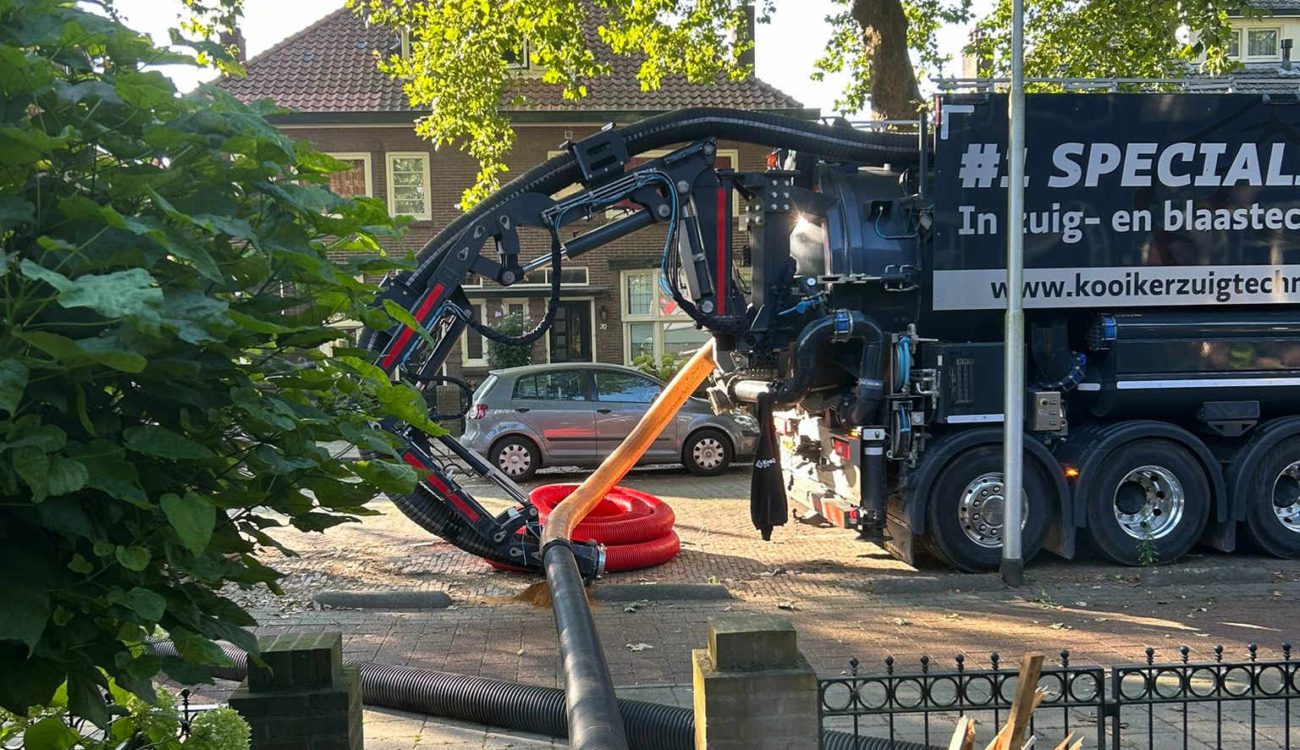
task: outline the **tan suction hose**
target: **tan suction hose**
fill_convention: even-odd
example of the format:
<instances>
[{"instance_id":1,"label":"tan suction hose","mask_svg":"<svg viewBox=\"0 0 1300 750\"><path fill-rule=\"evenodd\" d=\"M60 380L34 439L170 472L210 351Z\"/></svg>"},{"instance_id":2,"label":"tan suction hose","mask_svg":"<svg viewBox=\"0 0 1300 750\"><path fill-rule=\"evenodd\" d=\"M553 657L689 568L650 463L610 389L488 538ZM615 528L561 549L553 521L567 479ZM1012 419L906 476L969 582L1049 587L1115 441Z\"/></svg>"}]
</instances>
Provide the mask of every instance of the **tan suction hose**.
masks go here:
<instances>
[{"instance_id":1,"label":"tan suction hose","mask_svg":"<svg viewBox=\"0 0 1300 750\"><path fill-rule=\"evenodd\" d=\"M698 387L714 369L714 340L710 340L701 346L663 390L627 437L601 464L594 472L551 512L543 529L541 544L542 549L551 541L570 538L573 530L637 462Z\"/></svg>"}]
</instances>

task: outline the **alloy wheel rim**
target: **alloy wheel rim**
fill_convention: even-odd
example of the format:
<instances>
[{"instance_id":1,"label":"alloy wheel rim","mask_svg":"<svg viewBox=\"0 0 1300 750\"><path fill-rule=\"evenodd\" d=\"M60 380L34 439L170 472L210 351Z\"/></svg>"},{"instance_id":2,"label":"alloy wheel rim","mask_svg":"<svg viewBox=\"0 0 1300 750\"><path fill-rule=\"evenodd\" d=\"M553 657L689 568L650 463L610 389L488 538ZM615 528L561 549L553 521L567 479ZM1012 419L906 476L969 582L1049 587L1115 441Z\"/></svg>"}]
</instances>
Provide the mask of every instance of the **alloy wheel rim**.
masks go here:
<instances>
[{"instance_id":1,"label":"alloy wheel rim","mask_svg":"<svg viewBox=\"0 0 1300 750\"><path fill-rule=\"evenodd\" d=\"M1300 460L1290 464L1281 471L1274 481L1272 491L1272 500L1271 507L1276 517L1284 528L1294 533L1300 533Z\"/></svg>"},{"instance_id":2,"label":"alloy wheel rim","mask_svg":"<svg viewBox=\"0 0 1300 750\"><path fill-rule=\"evenodd\" d=\"M1186 503L1186 497L1182 484L1172 471L1162 466L1144 465L1129 471L1118 483L1113 500L1114 516L1124 533L1137 540L1154 540L1166 537L1181 523Z\"/></svg>"},{"instance_id":3,"label":"alloy wheel rim","mask_svg":"<svg viewBox=\"0 0 1300 750\"><path fill-rule=\"evenodd\" d=\"M1003 473L999 472L988 472L973 479L964 489L958 505L959 520L964 534L976 545L986 548L998 548L1002 546L1005 521ZM1027 494L1022 489L1022 531L1026 526L1029 513Z\"/></svg>"}]
</instances>

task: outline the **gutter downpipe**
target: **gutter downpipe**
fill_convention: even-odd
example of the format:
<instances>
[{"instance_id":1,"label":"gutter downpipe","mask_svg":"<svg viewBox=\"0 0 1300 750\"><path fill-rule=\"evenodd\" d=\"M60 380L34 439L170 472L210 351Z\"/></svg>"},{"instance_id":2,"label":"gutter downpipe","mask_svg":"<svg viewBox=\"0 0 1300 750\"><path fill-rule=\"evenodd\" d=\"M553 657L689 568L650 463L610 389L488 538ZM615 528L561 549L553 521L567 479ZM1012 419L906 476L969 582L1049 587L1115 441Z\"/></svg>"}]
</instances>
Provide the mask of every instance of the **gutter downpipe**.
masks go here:
<instances>
[{"instance_id":1,"label":"gutter downpipe","mask_svg":"<svg viewBox=\"0 0 1300 750\"><path fill-rule=\"evenodd\" d=\"M578 750L627 750L628 743L608 667L586 597L584 586L573 552L571 538L573 530L637 462L714 367L714 344L713 339L702 345L653 402L626 439L567 498L554 508L543 528L541 541L543 565L552 600L565 681L566 715L571 748Z\"/></svg>"}]
</instances>

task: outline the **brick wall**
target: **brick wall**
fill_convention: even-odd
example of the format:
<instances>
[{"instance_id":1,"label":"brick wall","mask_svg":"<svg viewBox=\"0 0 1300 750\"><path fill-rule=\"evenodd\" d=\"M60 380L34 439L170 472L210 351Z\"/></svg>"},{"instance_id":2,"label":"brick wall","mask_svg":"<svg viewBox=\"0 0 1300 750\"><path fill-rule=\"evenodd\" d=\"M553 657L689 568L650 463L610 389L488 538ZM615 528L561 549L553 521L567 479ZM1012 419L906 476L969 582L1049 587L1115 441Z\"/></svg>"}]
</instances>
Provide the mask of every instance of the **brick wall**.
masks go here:
<instances>
[{"instance_id":1,"label":"brick wall","mask_svg":"<svg viewBox=\"0 0 1300 750\"><path fill-rule=\"evenodd\" d=\"M431 221L417 221L399 241L389 243L393 250L420 249L438 229L460 214L457 204L464 188L472 183L476 170L474 161L452 147L434 151L407 126L372 126L286 127L292 137L309 140L320 150L335 153L369 153L373 196L387 201L388 183L385 154L395 152L422 152L430 154ZM625 358L619 290L622 270L657 267L664 242L664 228L654 226L587 254L566 265L587 266L590 287L564 287L562 299L590 299L594 328L593 355L598 362L623 363ZM517 143L507 161L510 171L505 176L506 181L543 161L567 139L584 137L598 129L590 125L522 125L517 128ZM548 288L514 288L504 292L489 281L482 290L469 290L470 299L486 299L490 310L497 308L501 298L528 299L531 321L538 321L544 313ZM765 166L766 148L720 141L720 153L732 148L739 154L738 170L760 170ZM463 366L460 345L448 361L448 374L477 382L486 373L486 366ZM522 258L529 259L547 252L550 244L543 230L525 236ZM547 362L547 347L544 339L534 345L533 362ZM737 264L745 238L740 229L734 234ZM585 231L587 225L574 225Z\"/></svg>"}]
</instances>

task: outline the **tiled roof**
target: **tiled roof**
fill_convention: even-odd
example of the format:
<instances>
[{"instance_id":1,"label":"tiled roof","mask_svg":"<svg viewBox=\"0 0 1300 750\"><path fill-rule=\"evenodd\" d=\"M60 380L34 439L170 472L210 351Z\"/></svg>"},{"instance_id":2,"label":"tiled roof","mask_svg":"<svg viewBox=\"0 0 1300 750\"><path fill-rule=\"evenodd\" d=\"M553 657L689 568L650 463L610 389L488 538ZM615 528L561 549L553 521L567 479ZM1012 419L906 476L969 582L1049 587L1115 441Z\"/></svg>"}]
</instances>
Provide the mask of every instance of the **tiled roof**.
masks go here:
<instances>
[{"instance_id":1,"label":"tiled roof","mask_svg":"<svg viewBox=\"0 0 1300 750\"><path fill-rule=\"evenodd\" d=\"M1268 12L1277 15L1281 15L1300 14L1300 0L1247 0L1246 4L1258 10Z\"/></svg>"},{"instance_id":2,"label":"tiled roof","mask_svg":"<svg viewBox=\"0 0 1300 750\"><path fill-rule=\"evenodd\" d=\"M1270 63L1248 63L1230 74L1219 76L1193 75L1188 77L1188 90L1230 93L1264 93L1300 95L1300 63L1293 63L1291 69L1283 68L1280 62Z\"/></svg>"},{"instance_id":3,"label":"tiled roof","mask_svg":"<svg viewBox=\"0 0 1300 750\"><path fill-rule=\"evenodd\" d=\"M385 112L412 112L399 83L377 70L373 50L389 55L395 48L395 35L390 29L368 25L348 9L341 9L289 37L248 61L246 78L222 78L216 84L245 102L269 97L281 105L303 112L334 113ZM507 111L534 112L628 111L645 112L705 105L764 110L803 109L801 102L753 76L744 82L725 81L709 86L691 84L681 77L667 77L658 91L641 91L635 76L640 63L634 58L613 55L595 36L595 23L588 23L588 37L598 58L610 62L612 75L587 82L588 96L576 102L563 99L560 88L531 77L520 81L518 90L523 103L506 107Z\"/></svg>"}]
</instances>

